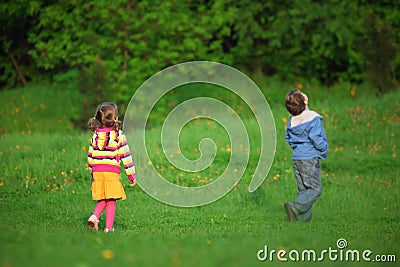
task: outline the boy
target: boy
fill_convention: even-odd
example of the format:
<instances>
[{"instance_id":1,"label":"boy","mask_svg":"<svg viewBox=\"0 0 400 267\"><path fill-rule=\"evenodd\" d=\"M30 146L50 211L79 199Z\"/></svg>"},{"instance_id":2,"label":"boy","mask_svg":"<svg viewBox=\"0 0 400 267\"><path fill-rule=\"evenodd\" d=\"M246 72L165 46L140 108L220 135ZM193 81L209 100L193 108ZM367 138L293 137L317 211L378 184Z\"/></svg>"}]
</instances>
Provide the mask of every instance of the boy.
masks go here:
<instances>
[{"instance_id":1,"label":"boy","mask_svg":"<svg viewBox=\"0 0 400 267\"><path fill-rule=\"evenodd\" d=\"M285 138L288 143L293 149L292 160L293 168L298 187L298 193L296 199L283 204L290 222L298 221L309 222L312 217L312 206L316 199L320 196L322 192L320 159L326 160L328 152L328 143L322 123L322 116L308 109L308 97L298 89L293 89L287 95L285 101L285 105L291 116L289 120Z\"/></svg>"}]
</instances>

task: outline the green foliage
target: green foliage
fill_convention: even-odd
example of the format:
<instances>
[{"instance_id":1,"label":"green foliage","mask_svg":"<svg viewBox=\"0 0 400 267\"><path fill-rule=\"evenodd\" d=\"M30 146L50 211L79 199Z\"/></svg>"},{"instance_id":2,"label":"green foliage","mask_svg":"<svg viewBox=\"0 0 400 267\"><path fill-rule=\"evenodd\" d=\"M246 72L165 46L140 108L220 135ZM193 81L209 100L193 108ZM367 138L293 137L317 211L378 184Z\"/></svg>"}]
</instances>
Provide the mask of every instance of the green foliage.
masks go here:
<instances>
[{"instance_id":1,"label":"green foliage","mask_svg":"<svg viewBox=\"0 0 400 267\"><path fill-rule=\"evenodd\" d=\"M77 80L77 87L82 95L79 112L74 113L72 118L72 122L79 128L83 130L88 130L88 120L95 115L96 110L98 105L103 102L109 101L113 101L119 104L116 100L116 93L110 85L109 80L109 71L103 66L99 57L96 62L89 67L85 67L78 73Z\"/></svg>"},{"instance_id":2,"label":"green foliage","mask_svg":"<svg viewBox=\"0 0 400 267\"><path fill-rule=\"evenodd\" d=\"M36 15L39 9L38 2L34 1L30 1L27 3L23 0L17 0L15 1L2 1L0 4L0 25L1 29L0 40L0 87L11 88L22 84L22 81L20 80L11 60L10 55L12 54L20 65L21 71L33 81L37 72L34 68L27 66L33 62L27 56L27 52L31 45L26 41L28 32L33 24L36 23Z\"/></svg>"},{"instance_id":3,"label":"green foliage","mask_svg":"<svg viewBox=\"0 0 400 267\"><path fill-rule=\"evenodd\" d=\"M354 1L329 1L322 4L312 1L293 1L290 7L286 9L279 10L272 24L272 29L268 33L272 48L269 52L273 58L272 62L278 63L276 69L278 73L291 79L302 76L319 78L318 79L327 85L331 85L338 80L340 76L347 75L354 75L357 73L347 73L353 69L347 67L352 57L357 56L352 46L355 38L355 31L360 25L360 20L363 16L362 12Z\"/></svg>"},{"instance_id":4,"label":"green foliage","mask_svg":"<svg viewBox=\"0 0 400 267\"><path fill-rule=\"evenodd\" d=\"M367 75L398 77L400 57L396 49L392 54L391 68L367 68L374 73L366 73L364 66L371 66L371 56L379 58L385 49L372 43L373 41L364 30L364 24L368 19L369 12L373 11L377 20L377 27L384 26L386 33L378 40L390 39L390 47L397 47L400 39L400 5L392 0L382 4L371 1L350 1L330 0L322 3L310 0L302 1L252 1L248 0L184 1L179 0L159 1L108 0L88 1L49 1L39 0L26 2L20 0L0 4L1 30L6 34L0 35L0 44L2 48L0 66L1 71L0 82L2 87L12 87L19 84L18 77L9 58L9 52L13 53L28 79L35 80L48 76L55 77L71 69L81 70L94 67L98 58L107 71L108 87L114 91L112 96L117 102L126 104L139 85L152 75L164 68L174 64L194 60L206 60L222 62L258 74L276 75L284 80L315 79L330 86L339 81L362 82ZM371 42L363 42L366 35ZM71 83L76 82L71 75Z\"/></svg>"},{"instance_id":5,"label":"green foliage","mask_svg":"<svg viewBox=\"0 0 400 267\"><path fill-rule=\"evenodd\" d=\"M399 49L399 46L396 42L396 36L386 21L386 20L380 23L376 21L375 15L374 15L372 10L364 24L364 31L363 29L364 37L359 41L360 50L366 61L366 64L372 84L377 87L379 93L384 93L398 86L396 79L395 62L397 53Z\"/></svg>"}]
</instances>

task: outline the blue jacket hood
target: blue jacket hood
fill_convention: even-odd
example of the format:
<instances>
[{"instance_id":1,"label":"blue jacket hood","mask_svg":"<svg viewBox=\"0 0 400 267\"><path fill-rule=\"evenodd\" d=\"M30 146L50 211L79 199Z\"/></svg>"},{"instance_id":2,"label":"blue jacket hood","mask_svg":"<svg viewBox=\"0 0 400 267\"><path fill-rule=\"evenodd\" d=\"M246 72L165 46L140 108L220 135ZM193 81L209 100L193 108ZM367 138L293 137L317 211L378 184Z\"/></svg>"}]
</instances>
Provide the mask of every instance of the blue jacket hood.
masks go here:
<instances>
[{"instance_id":1,"label":"blue jacket hood","mask_svg":"<svg viewBox=\"0 0 400 267\"><path fill-rule=\"evenodd\" d=\"M307 160L315 158L320 158L324 160L327 158L328 152L328 143L324 129L322 123L322 116L313 111L306 110L301 114L297 116L292 116L289 121L285 136L286 140L293 150L292 159L295 160Z\"/></svg>"}]
</instances>

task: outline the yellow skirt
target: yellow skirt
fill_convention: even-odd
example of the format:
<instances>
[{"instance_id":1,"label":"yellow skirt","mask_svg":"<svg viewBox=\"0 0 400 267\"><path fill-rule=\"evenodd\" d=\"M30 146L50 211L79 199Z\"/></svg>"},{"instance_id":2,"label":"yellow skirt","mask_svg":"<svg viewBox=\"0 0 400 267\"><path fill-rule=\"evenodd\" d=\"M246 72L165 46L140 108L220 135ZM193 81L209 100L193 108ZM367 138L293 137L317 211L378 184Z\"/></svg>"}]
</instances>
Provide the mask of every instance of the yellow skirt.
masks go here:
<instances>
[{"instance_id":1,"label":"yellow skirt","mask_svg":"<svg viewBox=\"0 0 400 267\"><path fill-rule=\"evenodd\" d=\"M112 199L125 200L126 196L123 186L120 181L120 174L116 173L108 172L93 172L93 180L91 189L92 189L92 200Z\"/></svg>"}]
</instances>

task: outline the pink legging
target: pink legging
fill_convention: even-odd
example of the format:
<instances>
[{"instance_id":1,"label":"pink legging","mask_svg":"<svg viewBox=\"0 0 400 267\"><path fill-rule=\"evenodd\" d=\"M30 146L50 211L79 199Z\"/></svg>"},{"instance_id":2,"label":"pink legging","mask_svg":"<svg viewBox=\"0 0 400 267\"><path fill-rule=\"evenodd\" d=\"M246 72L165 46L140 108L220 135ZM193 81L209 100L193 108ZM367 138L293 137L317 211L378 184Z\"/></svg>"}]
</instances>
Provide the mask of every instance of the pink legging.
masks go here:
<instances>
[{"instance_id":1,"label":"pink legging","mask_svg":"<svg viewBox=\"0 0 400 267\"><path fill-rule=\"evenodd\" d=\"M116 206L116 200L114 199L105 199L103 200L99 200L96 205L93 214L98 218L100 218L100 216L104 209L107 211L105 213L106 217L106 228L111 229L113 228L114 218L115 220Z\"/></svg>"}]
</instances>

